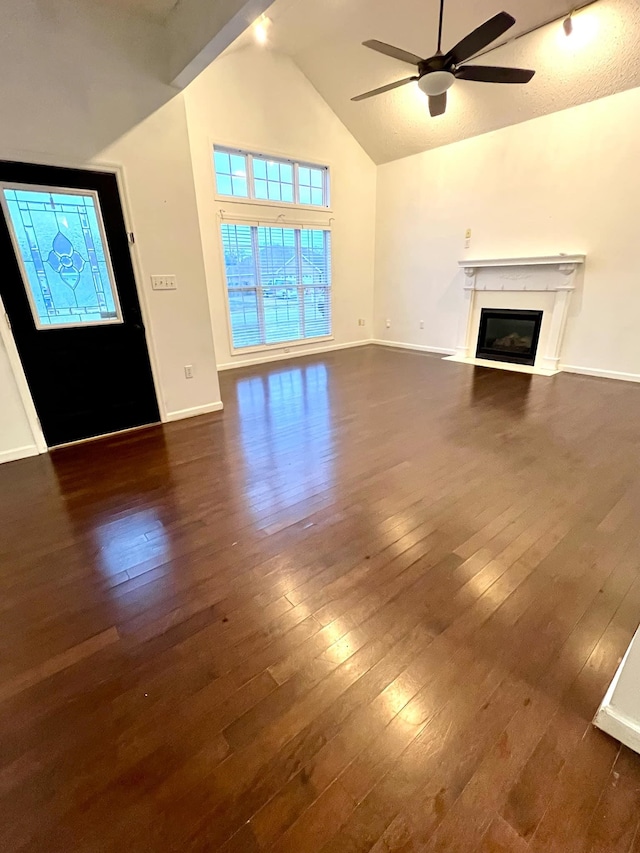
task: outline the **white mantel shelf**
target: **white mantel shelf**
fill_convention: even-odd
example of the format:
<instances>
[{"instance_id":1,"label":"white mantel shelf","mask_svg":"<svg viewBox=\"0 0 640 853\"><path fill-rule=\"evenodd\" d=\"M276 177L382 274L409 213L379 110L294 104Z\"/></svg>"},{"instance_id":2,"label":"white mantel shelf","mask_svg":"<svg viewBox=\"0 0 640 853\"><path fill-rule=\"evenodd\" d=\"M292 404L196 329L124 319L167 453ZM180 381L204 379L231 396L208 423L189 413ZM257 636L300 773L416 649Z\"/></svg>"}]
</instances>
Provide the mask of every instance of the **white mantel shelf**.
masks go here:
<instances>
[{"instance_id":1,"label":"white mantel shelf","mask_svg":"<svg viewBox=\"0 0 640 853\"><path fill-rule=\"evenodd\" d=\"M586 255L577 253L558 253L560 254L523 257L481 258L467 258L458 261L458 265L464 272L464 283L465 301L459 325L458 342L455 355L449 356L447 360L502 369L509 369L546 376L552 376L560 371L561 346L566 325L570 298L576 286L576 273L585 264ZM521 305L523 299L528 300L527 308L537 308L536 293L546 293L546 300L553 294L553 308L545 313L546 318L543 322L544 347L539 347L535 365L530 367L495 362L472 357L476 347L478 318L477 304L480 299L488 300L492 292L504 302L504 293L518 294Z\"/></svg>"},{"instance_id":2,"label":"white mantel shelf","mask_svg":"<svg viewBox=\"0 0 640 853\"><path fill-rule=\"evenodd\" d=\"M583 264L586 258L584 254L561 254L555 255L506 258L482 259L466 259L458 261L459 267L466 268L503 267L535 266L546 265Z\"/></svg>"}]
</instances>

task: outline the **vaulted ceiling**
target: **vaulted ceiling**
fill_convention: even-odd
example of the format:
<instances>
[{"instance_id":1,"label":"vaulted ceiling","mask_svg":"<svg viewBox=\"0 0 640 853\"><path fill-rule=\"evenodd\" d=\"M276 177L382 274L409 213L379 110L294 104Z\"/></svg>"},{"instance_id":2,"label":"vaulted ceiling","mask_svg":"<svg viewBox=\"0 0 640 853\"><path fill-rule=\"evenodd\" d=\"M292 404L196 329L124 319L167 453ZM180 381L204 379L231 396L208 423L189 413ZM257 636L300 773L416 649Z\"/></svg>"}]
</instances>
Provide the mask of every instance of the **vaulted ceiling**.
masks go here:
<instances>
[{"instance_id":1,"label":"vaulted ceiling","mask_svg":"<svg viewBox=\"0 0 640 853\"><path fill-rule=\"evenodd\" d=\"M451 91L446 115L433 119L428 114L426 100L415 83L358 104L350 101L354 95L412 74L411 67L362 47L360 42L374 37L426 57L435 53L439 0L275 0L267 13L272 22L269 31L269 48L289 55L375 161L381 163L555 111L640 85L640 3L636 0L600 0L574 16L574 34L567 38L558 22L511 41L477 60L479 64L514 65L537 70L532 82L524 86L506 86L457 81ZM448 48L497 11L508 10L518 21L507 36L514 37L537 25L572 11L570 0L446 0L442 47ZM252 36L246 32L239 43L246 44Z\"/></svg>"}]
</instances>

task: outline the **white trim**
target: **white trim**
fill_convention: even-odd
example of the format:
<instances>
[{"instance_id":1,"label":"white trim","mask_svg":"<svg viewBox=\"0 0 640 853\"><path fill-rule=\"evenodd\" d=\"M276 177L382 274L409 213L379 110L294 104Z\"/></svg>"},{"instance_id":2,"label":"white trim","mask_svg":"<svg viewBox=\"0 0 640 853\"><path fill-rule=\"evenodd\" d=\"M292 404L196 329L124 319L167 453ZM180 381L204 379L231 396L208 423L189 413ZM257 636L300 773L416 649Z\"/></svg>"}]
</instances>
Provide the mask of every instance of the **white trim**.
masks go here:
<instances>
[{"instance_id":1,"label":"white trim","mask_svg":"<svg viewBox=\"0 0 640 853\"><path fill-rule=\"evenodd\" d=\"M292 341L286 341L270 344L263 344L252 347L234 348L231 341L230 351L230 355L235 358L258 353L267 353L271 351L279 351L290 348L308 345L320 344L331 341L335 339L334 335L328 335L314 338L300 339L296 339Z\"/></svg>"},{"instance_id":2,"label":"white trim","mask_svg":"<svg viewBox=\"0 0 640 853\"><path fill-rule=\"evenodd\" d=\"M220 223L245 225L247 224L256 227L291 226L295 228L303 228L307 230L322 230L331 231L333 222L336 217L330 217L327 222L317 220L313 221L307 221L295 218L286 218L284 212L275 218L271 218L256 216L243 216L234 212L228 213L224 208L220 208L217 212Z\"/></svg>"},{"instance_id":3,"label":"white trim","mask_svg":"<svg viewBox=\"0 0 640 853\"><path fill-rule=\"evenodd\" d=\"M366 338L365 340L346 343L323 346L310 350L283 353L276 355L269 355L258 358L226 363L217 364L218 371L224 371L239 368L258 365L271 362L291 359L318 354L367 345L378 342Z\"/></svg>"},{"instance_id":4,"label":"white trim","mask_svg":"<svg viewBox=\"0 0 640 853\"><path fill-rule=\"evenodd\" d=\"M0 451L0 464L18 460L20 459L39 455L40 452L37 446L35 445L27 445L20 447L14 448L10 450Z\"/></svg>"},{"instance_id":5,"label":"white trim","mask_svg":"<svg viewBox=\"0 0 640 853\"><path fill-rule=\"evenodd\" d=\"M362 342L377 345L424 352L428 352L456 357L447 360L474 365L504 369L513 369L517 372L529 372L546 376L552 376L559 372L567 372L581 375L632 382L640 382L640 374L571 365L560 363L557 369L522 369L526 366L490 361L484 359L462 358L457 356L455 348L447 348L397 342L378 339L372 339Z\"/></svg>"},{"instance_id":6,"label":"white trim","mask_svg":"<svg viewBox=\"0 0 640 853\"><path fill-rule=\"evenodd\" d=\"M483 259L465 259L457 261L460 268L474 267L480 268L487 267L528 266L572 264L584 264L586 256L583 254L567 254L561 253L556 255L505 258Z\"/></svg>"},{"instance_id":7,"label":"white trim","mask_svg":"<svg viewBox=\"0 0 640 853\"><path fill-rule=\"evenodd\" d=\"M297 212L312 212L333 214L333 209L328 207L313 205L298 204L265 199L249 198L225 195L216 192L215 197L215 201L220 203L249 205L253 207L263 207L277 208L296 211Z\"/></svg>"},{"instance_id":8,"label":"white trim","mask_svg":"<svg viewBox=\"0 0 640 853\"><path fill-rule=\"evenodd\" d=\"M151 367L152 376L161 422L165 422L167 418L167 408L160 378L160 363L152 330L149 296L143 282L142 265L139 255L138 242L129 245L133 271L145 332L145 339ZM105 164L103 168L97 168L96 171L112 171L116 177L126 231L135 233L135 227L132 217L126 178L126 171L124 165L113 164L109 165Z\"/></svg>"},{"instance_id":9,"label":"white trim","mask_svg":"<svg viewBox=\"0 0 640 853\"><path fill-rule=\"evenodd\" d=\"M1 297L0 298L0 339L4 346L10 366L32 435L36 449L38 453L47 453L47 446L23 367L8 320Z\"/></svg>"},{"instance_id":10,"label":"white trim","mask_svg":"<svg viewBox=\"0 0 640 853\"><path fill-rule=\"evenodd\" d=\"M172 412L168 412L166 418L166 422L172 422L197 416L214 412L221 411L223 408L223 403L220 401L212 403L206 404L181 410L177 410Z\"/></svg>"},{"instance_id":11,"label":"white trim","mask_svg":"<svg viewBox=\"0 0 640 853\"><path fill-rule=\"evenodd\" d=\"M405 343L379 339L372 339L367 342L377 345L410 350L421 352L425 352L437 354L452 355L456 352L454 348L447 348Z\"/></svg>"},{"instance_id":12,"label":"white trim","mask_svg":"<svg viewBox=\"0 0 640 853\"><path fill-rule=\"evenodd\" d=\"M636 373L630 373L604 369L592 368L564 364L560 364L559 367L562 371L589 376L626 381L633 382L640 382L640 374Z\"/></svg>"},{"instance_id":13,"label":"white trim","mask_svg":"<svg viewBox=\"0 0 640 853\"><path fill-rule=\"evenodd\" d=\"M457 355L447 356L444 360L476 366L534 375L547 376L547 377L555 375L561 371L557 369L533 366L508 362L503 362L487 359L472 357L464 357Z\"/></svg>"},{"instance_id":14,"label":"white trim","mask_svg":"<svg viewBox=\"0 0 640 853\"><path fill-rule=\"evenodd\" d=\"M636 632L621 661L593 720L593 724L600 729L635 751L640 753L640 727L637 722L614 708L612 704L614 693L630 652L638 633Z\"/></svg>"},{"instance_id":15,"label":"white trim","mask_svg":"<svg viewBox=\"0 0 640 853\"><path fill-rule=\"evenodd\" d=\"M620 713L610 706L601 706L596 715L593 722L595 726L634 751L640 753L640 727L638 723L625 715Z\"/></svg>"}]
</instances>

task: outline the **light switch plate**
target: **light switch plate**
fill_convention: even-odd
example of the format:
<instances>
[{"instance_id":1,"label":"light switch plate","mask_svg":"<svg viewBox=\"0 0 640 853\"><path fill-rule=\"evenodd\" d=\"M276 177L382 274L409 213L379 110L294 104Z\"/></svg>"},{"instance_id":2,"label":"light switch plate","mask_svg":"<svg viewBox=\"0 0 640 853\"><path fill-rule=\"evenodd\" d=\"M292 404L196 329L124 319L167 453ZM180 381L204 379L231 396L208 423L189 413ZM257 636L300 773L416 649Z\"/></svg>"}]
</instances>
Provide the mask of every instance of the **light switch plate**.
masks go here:
<instances>
[{"instance_id":1,"label":"light switch plate","mask_svg":"<svg viewBox=\"0 0 640 853\"><path fill-rule=\"evenodd\" d=\"M175 275L151 275L152 289L155 290L177 290L176 278Z\"/></svg>"}]
</instances>

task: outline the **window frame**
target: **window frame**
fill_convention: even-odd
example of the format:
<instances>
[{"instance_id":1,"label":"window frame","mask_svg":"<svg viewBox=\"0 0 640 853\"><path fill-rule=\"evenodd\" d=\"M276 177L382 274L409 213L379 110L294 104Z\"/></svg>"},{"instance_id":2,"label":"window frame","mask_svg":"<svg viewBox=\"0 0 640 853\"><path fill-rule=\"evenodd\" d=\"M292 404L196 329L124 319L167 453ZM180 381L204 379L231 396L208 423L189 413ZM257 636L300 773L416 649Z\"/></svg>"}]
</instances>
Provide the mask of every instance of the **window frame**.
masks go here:
<instances>
[{"instance_id":1,"label":"window frame","mask_svg":"<svg viewBox=\"0 0 640 853\"><path fill-rule=\"evenodd\" d=\"M220 263L224 287L224 293L226 312L226 320L230 355L237 356L272 351L281 351L288 352L290 348L332 341L336 338L333 331L334 315L333 256L333 237L331 225L292 221L280 222L267 222L256 219L229 216L219 220L218 235L218 240L220 255ZM262 343L252 346L238 348L234 346L228 283L227 278L222 230L222 224L227 225L247 226L252 228L269 227L286 227L298 230L313 230L328 231L331 235L330 271L331 275L331 284L325 289L329 291L329 295L331 323L331 332L327 335L305 338L299 338L289 341L281 341L273 343ZM261 291L261 286L257 284L255 288L246 288L250 290ZM296 285L299 290L309 285Z\"/></svg>"},{"instance_id":2,"label":"window frame","mask_svg":"<svg viewBox=\"0 0 640 853\"><path fill-rule=\"evenodd\" d=\"M301 210L309 210L327 212L331 213L331 164L296 159L285 155L254 151L249 149L212 142L211 147L211 163L216 201L245 204ZM293 187L294 201L292 202L257 198L255 194L255 179L253 165L253 158L258 158L293 166ZM248 194L246 197L223 194L219 192L214 155L216 150L222 153L246 156L247 169L246 174ZM299 202L299 168L319 169L324 171L323 184L323 194L326 204L316 205Z\"/></svg>"}]
</instances>

